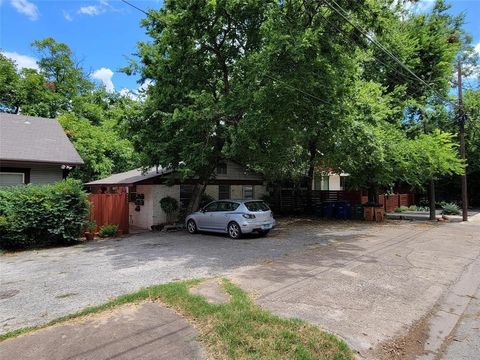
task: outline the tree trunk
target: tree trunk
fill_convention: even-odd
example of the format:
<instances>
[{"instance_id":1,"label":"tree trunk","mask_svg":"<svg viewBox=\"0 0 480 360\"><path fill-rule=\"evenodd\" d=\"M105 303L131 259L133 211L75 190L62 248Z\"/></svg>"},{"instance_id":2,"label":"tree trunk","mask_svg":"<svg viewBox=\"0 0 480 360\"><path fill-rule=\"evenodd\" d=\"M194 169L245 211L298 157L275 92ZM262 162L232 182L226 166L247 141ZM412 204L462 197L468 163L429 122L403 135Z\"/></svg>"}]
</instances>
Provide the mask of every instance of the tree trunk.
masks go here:
<instances>
[{"instance_id":1,"label":"tree trunk","mask_svg":"<svg viewBox=\"0 0 480 360\"><path fill-rule=\"evenodd\" d=\"M378 188L376 184L371 184L368 190L368 203L373 205L374 204L378 204Z\"/></svg>"},{"instance_id":2,"label":"tree trunk","mask_svg":"<svg viewBox=\"0 0 480 360\"><path fill-rule=\"evenodd\" d=\"M309 146L309 164L307 176L307 180L306 203L306 214L313 214L313 201L312 197L313 193L312 190L314 178L315 165L316 153L316 144L314 141L310 141Z\"/></svg>"},{"instance_id":3,"label":"tree trunk","mask_svg":"<svg viewBox=\"0 0 480 360\"><path fill-rule=\"evenodd\" d=\"M436 218L436 211L435 188L435 184L433 179L432 179L429 184L429 189L428 194L429 200L430 214L429 219L431 220L435 220Z\"/></svg>"},{"instance_id":4,"label":"tree trunk","mask_svg":"<svg viewBox=\"0 0 480 360\"><path fill-rule=\"evenodd\" d=\"M198 210L201 200L201 198L203 194L208 183L208 180L204 180L200 182L199 182L194 185L193 192L187 207L187 214L189 214Z\"/></svg>"}]
</instances>

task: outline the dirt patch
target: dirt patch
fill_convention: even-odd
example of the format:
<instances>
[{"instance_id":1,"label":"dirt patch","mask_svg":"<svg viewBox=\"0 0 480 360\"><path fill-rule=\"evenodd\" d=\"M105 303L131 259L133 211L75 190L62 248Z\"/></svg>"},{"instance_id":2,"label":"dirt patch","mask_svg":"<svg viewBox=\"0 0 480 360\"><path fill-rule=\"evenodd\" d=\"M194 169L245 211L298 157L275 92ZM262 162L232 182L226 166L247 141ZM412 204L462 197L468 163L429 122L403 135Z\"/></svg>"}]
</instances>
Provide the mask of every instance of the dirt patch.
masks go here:
<instances>
[{"instance_id":1,"label":"dirt patch","mask_svg":"<svg viewBox=\"0 0 480 360\"><path fill-rule=\"evenodd\" d=\"M425 354L424 345L428 338L429 326L429 321L432 313L430 313L417 321L412 325L407 333L380 344L367 355L367 358L398 360L414 360L420 355Z\"/></svg>"},{"instance_id":2,"label":"dirt patch","mask_svg":"<svg viewBox=\"0 0 480 360\"><path fill-rule=\"evenodd\" d=\"M206 298L209 303L218 304L222 304L230 302L230 296L226 292L221 284L219 279L209 279L197 285L192 286L189 290L191 294L202 296Z\"/></svg>"}]
</instances>

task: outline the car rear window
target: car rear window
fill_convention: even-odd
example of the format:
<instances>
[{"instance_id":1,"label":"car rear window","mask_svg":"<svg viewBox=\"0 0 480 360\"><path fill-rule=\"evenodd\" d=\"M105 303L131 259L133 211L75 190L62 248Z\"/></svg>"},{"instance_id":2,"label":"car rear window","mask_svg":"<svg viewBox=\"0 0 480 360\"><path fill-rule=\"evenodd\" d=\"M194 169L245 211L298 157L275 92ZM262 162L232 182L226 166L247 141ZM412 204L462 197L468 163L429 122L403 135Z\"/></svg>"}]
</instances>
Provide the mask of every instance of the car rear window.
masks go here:
<instances>
[{"instance_id":1,"label":"car rear window","mask_svg":"<svg viewBox=\"0 0 480 360\"><path fill-rule=\"evenodd\" d=\"M268 206L265 202L261 201L252 201L250 202L245 202L245 205L248 210L253 212L262 211L268 211L270 210Z\"/></svg>"}]
</instances>

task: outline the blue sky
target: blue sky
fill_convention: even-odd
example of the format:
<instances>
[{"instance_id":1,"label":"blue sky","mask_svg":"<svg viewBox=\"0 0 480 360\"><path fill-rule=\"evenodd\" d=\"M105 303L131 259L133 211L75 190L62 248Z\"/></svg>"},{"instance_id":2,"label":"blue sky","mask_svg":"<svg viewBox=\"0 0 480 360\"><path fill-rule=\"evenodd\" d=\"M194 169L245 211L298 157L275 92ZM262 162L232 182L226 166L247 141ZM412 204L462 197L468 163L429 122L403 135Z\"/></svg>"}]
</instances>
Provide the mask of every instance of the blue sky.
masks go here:
<instances>
[{"instance_id":1,"label":"blue sky","mask_svg":"<svg viewBox=\"0 0 480 360\"><path fill-rule=\"evenodd\" d=\"M0 0L0 48L3 53L16 60L19 66L34 67L36 55L30 45L32 41L50 36L70 46L77 60L81 60L83 68L110 89L120 90L125 88L134 90L138 88L137 79L118 72L120 68L128 63L126 58L134 53L138 40L149 40L139 22L146 15L118 0L69 0ZM466 15L466 29L472 34L480 54L480 0L451 0L452 7L451 12L457 14L463 11ZM157 9L162 6L162 0L128 0L143 10L152 8ZM416 7L417 11L424 11L430 9L434 0L422 0Z\"/></svg>"}]
</instances>

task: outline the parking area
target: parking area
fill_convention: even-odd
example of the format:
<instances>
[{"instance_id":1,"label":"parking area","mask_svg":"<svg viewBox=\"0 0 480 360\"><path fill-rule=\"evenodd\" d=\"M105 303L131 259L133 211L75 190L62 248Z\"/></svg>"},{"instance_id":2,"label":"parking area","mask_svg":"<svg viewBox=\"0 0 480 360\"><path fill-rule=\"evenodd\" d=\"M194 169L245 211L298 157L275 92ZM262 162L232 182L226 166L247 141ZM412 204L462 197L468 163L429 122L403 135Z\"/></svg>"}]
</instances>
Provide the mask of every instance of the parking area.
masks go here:
<instances>
[{"instance_id":1,"label":"parking area","mask_svg":"<svg viewBox=\"0 0 480 360\"><path fill-rule=\"evenodd\" d=\"M428 316L449 291L473 265L480 266L480 222L448 224L388 221L380 224L376 223L285 219L265 238L253 236L239 240L233 240L221 235L152 232L130 236L119 240L101 240L70 247L8 254L0 257L0 321L2 333L25 326L39 324L146 286L180 279L195 278L222 274L231 278L244 289L251 291L258 304L280 315L305 319L339 335L367 358L376 358L379 345L408 335L410 331ZM461 302L471 296L473 281L467 281L469 288L456 288L457 304L448 308L462 316ZM422 345L428 335L424 330L409 342Z\"/></svg>"},{"instance_id":2,"label":"parking area","mask_svg":"<svg viewBox=\"0 0 480 360\"><path fill-rule=\"evenodd\" d=\"M253 236L239 240L232 240L223 235L207 234L190 235L185 232L149 232L126 237L120 240L100 240L70 247L28 251L0 256L0 332L4 333L21 327L44 323L50 320L79 310L87 306L103 303L113 297L133 291L145 286L177 280L222 274L245 265L257 264L274 260L290 254L303 251L306 247L327 243L331 240L365 234L369 227L359 223L297 221L285 220L265 238Z\"/></svg>"}]
</instances>

